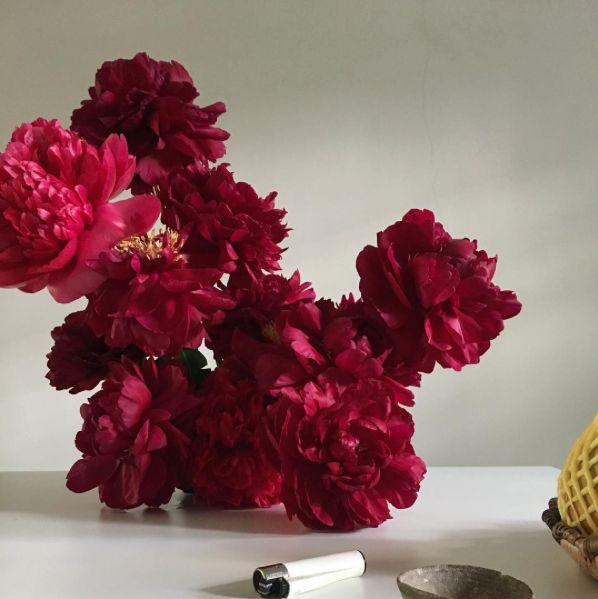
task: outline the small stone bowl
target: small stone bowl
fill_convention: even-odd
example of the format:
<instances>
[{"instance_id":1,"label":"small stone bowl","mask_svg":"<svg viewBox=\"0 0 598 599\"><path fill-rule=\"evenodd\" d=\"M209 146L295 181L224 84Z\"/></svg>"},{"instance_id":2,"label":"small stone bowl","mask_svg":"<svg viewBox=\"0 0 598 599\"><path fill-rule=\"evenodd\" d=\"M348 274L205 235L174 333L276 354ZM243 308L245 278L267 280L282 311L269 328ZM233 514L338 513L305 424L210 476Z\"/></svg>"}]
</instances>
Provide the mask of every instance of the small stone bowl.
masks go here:
<instances>
[{"instance_id":1,"label":"small stone bowl","mask_svg":"<svg viewBox=\"0 0 598 599\"><path fill-rule=\"evenodd\" d=\"M468 565L437 565L409 570L399 575L397 579L398 586L404 599L533 599L532 590L524 583L512 577L497 571Z\"/></svg>"}]
</instances>

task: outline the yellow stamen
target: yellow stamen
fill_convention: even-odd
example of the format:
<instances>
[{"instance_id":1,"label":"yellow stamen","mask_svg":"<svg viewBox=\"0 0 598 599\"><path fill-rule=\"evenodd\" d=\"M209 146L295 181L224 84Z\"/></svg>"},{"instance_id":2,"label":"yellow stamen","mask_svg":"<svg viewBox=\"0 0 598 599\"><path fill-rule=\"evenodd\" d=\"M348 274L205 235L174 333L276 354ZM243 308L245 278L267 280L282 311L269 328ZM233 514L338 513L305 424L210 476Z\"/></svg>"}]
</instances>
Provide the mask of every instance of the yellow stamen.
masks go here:
<instances>
[{"instance_id":1,"label":"yellow stamen","mask_svg":"<svg viewBox=\"0 0 598 599\"><path fill-rule=\"evenodd\" d=\"M145 235L126 238L116 245L116 249L123 253L134 254L138 254L145 258L152 260L161 258L166 250L170 250L175 256L175 260L179 260L183 258L179 253L182 247L183 243L178 232L168 228L162 228L158 231L151 231Z\"/></svg>"},{"instance_id":2,"label":"yellow stamen","mask_svg":"<svg viewBox=\"0 0 598 599\"><path fill-rule=\"evenodd\" d=\"M270 321L262 326L262 335L267 339L273 342L278 344L281 340L280 335L278 331L274 322Z\"/></svg>"}]
</instances>

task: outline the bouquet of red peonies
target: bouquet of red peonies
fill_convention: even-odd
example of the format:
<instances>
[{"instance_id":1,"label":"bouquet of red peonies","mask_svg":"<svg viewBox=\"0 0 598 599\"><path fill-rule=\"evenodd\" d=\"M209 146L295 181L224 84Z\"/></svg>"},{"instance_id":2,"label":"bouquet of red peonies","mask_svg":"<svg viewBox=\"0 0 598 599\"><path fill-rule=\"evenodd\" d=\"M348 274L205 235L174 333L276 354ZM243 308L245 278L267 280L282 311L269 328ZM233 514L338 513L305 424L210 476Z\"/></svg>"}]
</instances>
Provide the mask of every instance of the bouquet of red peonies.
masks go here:
<instances>
[{"instance_id":1,"label":"bouquet of red peonies","mask_svg":"<svg viewBox=\"0 0 598 599\"><path fill-rule=\"evenodd\" d=\"M74 394L100 387L81 407L83 424L74 441L82 456L68 472L67 487L76 493L98 488L101 502L117 510L168 503L175 489L194 493L198 504L232 508L267 507L282 502L288 514L311 528L344 530L378 525L390 517L389 505L405 509L415 502L426 467L411 445L415 426L407 408L413 405L413 387L438 364L456 370L479 361L508 320L521 310L515 294L493 284L496 261L469 239L453 239L429 210L410 210L357 255L360 297L349 295L337 302L319 298L297 272L288 278L279 273L286 212L275 205L276 193L260 197L249 184L237 181L227 163L213 164L223 157L228 133L216 126L225 104L197 106L198 91L183 65L139 55L102 64L88 98L73 112L70 130L44 118L17 127L0 159L0 286L34 293L46 288L57 302L66 303L85 297L86 304L52 331L54 345L48 355L49 384ZM213 352L216 368L208 370L201 346Z\"/></svg>"}]
</instances>

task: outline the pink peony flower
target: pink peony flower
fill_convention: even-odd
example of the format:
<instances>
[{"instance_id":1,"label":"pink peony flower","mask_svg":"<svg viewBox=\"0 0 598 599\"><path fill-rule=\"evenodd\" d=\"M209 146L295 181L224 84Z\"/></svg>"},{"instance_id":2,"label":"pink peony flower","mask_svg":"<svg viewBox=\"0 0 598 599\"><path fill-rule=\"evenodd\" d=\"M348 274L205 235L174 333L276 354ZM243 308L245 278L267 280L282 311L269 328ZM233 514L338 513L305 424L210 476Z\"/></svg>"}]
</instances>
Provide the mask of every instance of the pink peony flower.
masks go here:
<instances>
[{"instance_id":1,"label":"pink peony flower","mask_svg":"<svg viewBox=\"0 0 598 599\"><path fill-rule=\"evenodd\" d=\"M74 394L94 388L108 375L110 363L121 361L121 356L125 355L134 360L141 359L142 352L133 346L123 349L111 348L106 345L102 337L95 335L87 323L85 312L81 311L68 315L63 324L53 329L51 335L55 342L48 356L48 372L46 376L52 386L59 390L70 389L70 393Z\"/></svg>"},{"instance_id":2,"label":"pink peony flower","mask_svg":"<svg viewBox=\"0 0 598 599\"><path fill-rule=\"evenodd\" d=\"M306 384L297 396L283 397L273 407L278 416L279 427L277 433L283 481L281 496L289 518L295 515L309 528L348 531L358 527L376 527L390 517L388 502L400 509L409 507L415 502L421 481L426 471L424 463L415 455L411 443L414 427L410 415L395 403L386 386L379 381L365 379L344 388L330 382Z\"/></svg>"},{"instance_id":3,"label":"pink peony flower","mask_svg":"<svg viewBox=\"0 0 598 599\"><path fill-rule=\"evenodd\" d=\"M213 169L191 167L173 172L166 183L157 191L164 206L162 218L165 225L177 230L188 228L189 234L185 247L192 263L200 266L217 268L228 273L233 272L238 266L243 265L255 272L262 270L269 272L279 270L279 261L283 250L279 244L288 236L288 230L282 221L287 211L275 208L276 193L272 192L264 198L260 198L249 184L235 181L227 166L223 164Z\"/></svg>"},{"instance_id":4,"label":"pink peony flower","mask_svg":"<svg viewBox=\"0 0 598 599\"><path fill-rule=\"evenodd\" d=\"M128 155L125 139L111 135L98 150L69 131L62 129L58 122L39 119L32 123L22 125L15 130L5 152L0 154L0 287L16 287L27 292L35 292L47 287L55 300L64 304L94 290L104 278L86 264L127 236L145 233L159 217L160 204L153 196L139 196L113 203L107 203L128 186L134 170L134 159Z\"/></svg>"},{"instance_id":5,"label":"pink peony flower","mask_svg":"<svg viewBox=\"0 0 598 599\"><path fill-rule=\"evenodd\" d=\"M200 412L197 421L197 439L194 445L192 473L193 486L198 502L210 505L238 508L243 507L267 507L279 502L281 476L262 452L258 437L265 410L263 397L259 394L254 381L247 379L233 380L230 373L218 367L202 387Z\"/></svg>"},{"instance_id":6,"label":"pink peony flower","mask_svg":"<svg viewBox=\"0 0 598 599\"><path fill-rule=\"evenodd\" d=\"M300 281L300 273L296 270L290 278L277 274L255 274L243 268L238 270L231 276L227 285L227 290L236 303L235 308L226 312L222 322L215 325L208 325L208 347L213 350L218 363L232 355L232 339L235 331L240 331L256 339L262 339L262 329L273 321L281 310L289 309L298 303L313 302L315 295L310 283Z\"/></svg>"},{"instance_id":7,"label":"pink peony flower","mask_svg":"<svg viewBox=\"0 0 598 599\"><path fill-rule=\"evenodd\" d=\"M126 137L130 150L137 159L136 180L137 190L143 190L155 185L173 169L181 165L214 161L225 155L224 141L230 136L227 132L214 126L219 116L225 112L225 105L220 102L201 108L192 103L199 95L188 72L177 62L156 61L144 53L138 53L131 59L121 59L105 62L97 72L94 86L89 89L90 99L82 101L81 106L72 113L72 129L92 143L99 145L112 133L120 133Z\"/></svg>"},{"instance_id":8,"label":"pink peony flower","mask_svg":"<svg viewBox=\"0 0 598 599\"><path fill-rule=\"evenodd\" d=\"M460 370L464 365L476 363L503 329L503 321L520 313L521 305L512 291L504 291L492 283L497 259L488 257L485 251L477 249L477 242L466 239L453 239L435 219L434 214L427 210L411 210L398 222L379 233L377 247L366 246L357 258L357 268L361 278L360 288L365 305L379 325L388 332L388 339L394 351L392 359L423 372L431 372L436 361L444 367Z\"/></svg>"},{"instance_id":9,"label":"pink peony flower","mask_svg":"<svg viewBox=\"0 0 598 599\"><path fill-rule=\"evenodd\" d=\"M198 348L205 335L205 323L222 321L224 310L234 307L234 301L223 291L213 286L220 278L221 272L214 269L189 268L180 250L182 240L177 232L167 230L158 234L151 234L126 240L110 253L103 254L95 266L107 279L89 298L89 304L86 310L89 324L95 334L104 336L109 347L126 347L132 343L151 356L176 355L182 348Z\"/></svg>"},{"instance_id":10,"label":"pink peony flower","mask_svg":"<svg viewBox=\"0 0 598 599\"><path fill-rule=\"evenodd\" d=\"M99 486L100 500L112 509L127 509L141 505L158 506L169 501L175 488L187 489L189 485L189 463L190 435L199 399L190 392L188 383L181 368L173 364L159 364L149 357L139 366L125 358L122 362L111 366L111 374L102 387L80 410L84 421L82 430L76 436L76 446L84 456L72 466L67 476L67 487L78 494Z\"/></svg>"}]
</instances>

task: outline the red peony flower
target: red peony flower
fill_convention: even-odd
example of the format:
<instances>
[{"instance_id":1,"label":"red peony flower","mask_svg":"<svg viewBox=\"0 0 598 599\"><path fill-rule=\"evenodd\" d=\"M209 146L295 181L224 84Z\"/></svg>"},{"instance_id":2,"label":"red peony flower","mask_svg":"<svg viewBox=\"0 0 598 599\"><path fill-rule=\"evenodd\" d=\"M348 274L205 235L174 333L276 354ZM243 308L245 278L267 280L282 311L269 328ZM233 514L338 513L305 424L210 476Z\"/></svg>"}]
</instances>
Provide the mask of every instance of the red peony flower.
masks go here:
<instances>
[{"instance_id":1,"label":"red peony flower","mask_svg":"<svg viewBox=\"0 0 598 599\"><path fill-rule=\"evenodd\" d=\"M170 170L181 165L214 161L225 155L224 141L230 136L227 132L214 126L219 116L225 112L225 105L220 102L201 108L192 103L199 95L188 72L177 62L156 61L144 53L139 53L131 59L121 59L104 63L96 73L95 86L89 88L90 99L84 100L72 116L72 129L92 143L100 145L111 133L122 133L127 139L131 152L137 157L136 184L138 191L156 185Z\"/></svg>"},{"instance_id":2,"label":"red peony flower","mask_svg":"<svg viewBox=\"0 0 598 599\"><path fill-rule=\"evenodd\" d=\"M140 366L124 358L122 362L111 366L111 374L102 387L80 410L84 421L82 430L76 436L76 446L84 456L72 466L67 476L67 487L78 494L99 486L100 500L111 508L126 509L141 505L158 506L169 501L175 488L187 489L189 485L189 464L190 434L199 399L190 392L188 383L181 368L174 364L159 364L149 357Z\"/></svg>"},{"instance_id":3,"label":"red peony flower","mask_svg":"<svg viewBox=\"0 0 598 599\"><path fill-rule=\"evenodd\" d=\"M15 129L5 152L0 154L0 287L16 287L28 292L35 292L47 287L57 302L66 303L94 290L102 280L101 275L88 267L86 263L127 236L144 233L154 224L160 212L159 202L153 196L139 196L113 203L107 202L120 193L129 183L134 171L134 159L128 155L125 139L111 135L98 150L71 132L62 129L57 121L38 120Z\"/></svg>"},{"instance_id":4,"label":"red peony flower","mask_svg":"<svg viewBox=\"0 0 598 599\"><path fill-rule=\"evenodd\" d=\"M466 364L476 363L503 329L503 321L520 313L521 305L512 291L503 291L492 283L497 260L477 248L477 242L466 239L452 239L435 219L434 214L427 210L411 210L402 219L379 234L377 247L366 246L357 258L357 268L361 278L360 288L365 305L382 327L386 329L394 351L393 359L422 372L432 372L435 362L459 371Z\"/></svg>"},{"instance_id":5,"label":"red peony flower","mask_svg":"<svg viewBox=\"0 0 598 599\"><path fill-rule=\"evenodd\" d=\"M310 283L301 281L299 272L295 271L290 278L275 274L254 273L243 268L238 270L231 276L227 285L227 290L236 303L235 308L226 312L223 321L216 325L207 327L209 336L207 345L214 353L217 363L232 355L232 339L235 331L240 331L256 339L262 339L262 330L272 322L281 311L300 303L313 302L315 295Z\"/></svg>"},{"instance_id":6,"label":"red peony flower","mask_svg":"<svg viewBox=\"0 0 598 599\"><path fill-rule=\"evenodd\" d=\"M51 335L55 342L48 356L48 372L46 376L52 386L59 390L70 389L70 393L74 394L95 388L108 374L111 363L120 361L123 354L134 360L142 357L142 352L133 346L123 349L111 348L106 345L102 337L95 335L87 323L85 312L80 311L68 315L63 324L53 329Z\"/></svg>"},{"instance_id":7,"label":"red peony flower","mask_svg":"<svg viewBox=\"0 0 598 599\"><path fill-rule=\"evenodd\" d=\"M197 439L194 445L192 476L193 487L198 501L210 505L238 508L243 507L267 507L279 502L281 477L279 471L274 468L262 451L258 437L262 420L265 413L264 400L258 392L254 381L247 379L235 381L223 368L217 368L203 386L200 412L197 422Z\"/></svg>"},{"instance_id":8,"label":"red peony flower","mask_svg":"<svg viewBox=\"0 0 598 599\"><path fill-rule=\"evenodd\" d=\"M421 374L402 363L398 364L391 360L386 331L376 323L372 324L371 319L368 315L362 299L355 300L353 293L347 296L343 296L338 304L329 299L321 299L315 302L322 314L323 322L329 322L336 319L345 318L350 319L361 349L365 352L367 357L378 356L377 361L383 369L384 376L404 386L412 386L419 387L421 382ZM398 401L407 405L413 405L410 401Z\"/></svg>"},{"instance_id":9,"label":"red peony flower","mask_svg":"<svg viewBox=\"0 0 598 599\"><path fill-rule=\"evenodd\" d=\"M283 251L279 244L288 236L288 230L282 221L287 211L275 208L276 193L272 192L264 198L260 198L249 184L235 181L227 166L223 164L213 169L191 167L173 172L165 185L161 186L158 193L164 207L162 218L164 223L172 229L180 230L186 227L190 229L185 249L194 265L217 268L225 272L232 272L240 265L245 265L255 272L262 270L270 272L279 269L279 260Z\"/></svg>"},{"instance_id":10,"label":"red peony flower","mask_svg":"<svg viewBox=\"0 0 598 599\"><path fill-rule=\"evenodd\" d=\"M425 473L425 464L414 453L411 443L414 427L410 415L393 401L386 386L379 381L366 379L344 388L330 382L306 384L297 397L283 397L273 407L278 416L280 427L277 433L283 481L281 496L289 518L295 515L309 528L346 531L365 526L376 527L390 517L388 502L397 508L408 508L415 502L421 481Z\"/></svg>"},{"instance_id":11,"label":"red peony flower","mask_svg":"<svg viewBox=\"0 0 598 599\"><path fill-rule=\"evenodd\" d=\"M257 341L238 329L233 336L233 352L236 358L252 372L262 390L277 396L283 391L289 396L305 384L318 378L346 386L362 379L377 379L385 386L395 402L413 406L413 394L405 385L419 385L419 378L411 372L387 366L388 351L377 354L367 336L361 328L356 312L359 308L352 298L345 298L339 307L326 300L313 303L300 303L288 310L281 311L273 322L262 325L262 341Z\"/></svg>"},{"instance_id":12,"label":"red peony flower","mask_svg":"<svg viewBox=\"0 0 598 599\"><path fill-rule=\"evenodd\" d=\"M234 307L234 301L224 292L214 287L222 274L218 270L189 268L180 250L182 242L177 232L167 230L158 234L152 234L126 240L110 253L103 254L95 267L108 279L89 297L89 304L86 310L90 326L95 334L104 336L109 347L126 347L132 343L151 356L176 355L182 348L198 348L205 335L205 322L219 322L224 316L223 310Z\"/></svg>"}]
</instances>

